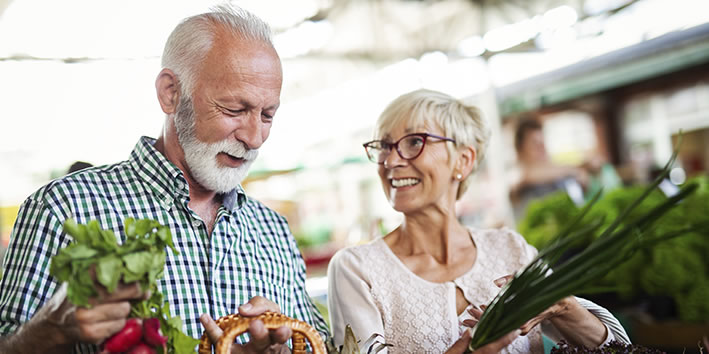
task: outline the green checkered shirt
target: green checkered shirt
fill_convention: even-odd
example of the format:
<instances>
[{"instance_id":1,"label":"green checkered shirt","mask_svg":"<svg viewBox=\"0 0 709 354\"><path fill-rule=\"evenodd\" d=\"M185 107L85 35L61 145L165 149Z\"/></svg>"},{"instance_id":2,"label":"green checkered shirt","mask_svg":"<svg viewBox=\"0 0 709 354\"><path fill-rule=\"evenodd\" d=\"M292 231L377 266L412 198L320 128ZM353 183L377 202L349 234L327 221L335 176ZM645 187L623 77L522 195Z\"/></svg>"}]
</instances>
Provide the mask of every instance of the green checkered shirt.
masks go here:
<instances>
[{"instance_id":1,"label":"green checkered shirt","mask_svg":"<svg viewBox=\"0 0 709 354\"><path fill-rule=\"evenodd\" d=\"M154 139L142 137L128 160L117 164L87 169L53 181L30 196L22 205L11 235L10 245L4 260L4 275L0 283L0 336L13 332L33 315L53 294L58 285L49 274L50 258L72 240L62 232L62 222L72 215L80 224L96 218L104 228L123 236L123 220L128 217L150 218L170 227L179 256L168 251L164 275L157 284L171 305L171 313L182 318L188 335L199 339L203 330L198 318L203 312L215 317L238 312L238 306L259 295L276 302L283 313L311 324L324 336L329 336L327 326L305 290L305 266L285 219L259 202L248 197L240 187L224 197L223 205L219 209L211 237L199 216L188 207L189 198L188 185L181 171L153 147ZM74 352L96 352L95 347L80 344Z\"/></svg>"}]
</instances>

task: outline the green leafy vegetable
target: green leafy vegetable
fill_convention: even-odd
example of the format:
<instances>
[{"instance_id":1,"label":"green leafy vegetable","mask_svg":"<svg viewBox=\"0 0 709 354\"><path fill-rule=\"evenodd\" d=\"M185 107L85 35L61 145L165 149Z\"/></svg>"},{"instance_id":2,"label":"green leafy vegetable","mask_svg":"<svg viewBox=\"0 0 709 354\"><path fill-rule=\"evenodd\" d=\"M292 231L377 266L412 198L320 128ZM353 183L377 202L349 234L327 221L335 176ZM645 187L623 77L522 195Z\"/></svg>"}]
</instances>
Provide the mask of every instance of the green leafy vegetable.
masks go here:
<instances>
[{"instance_id":1,"label":"green leafy vegetable","mask_svg":"<svg viewBox=\"0 0 709 354\"><path fill-rule=\"evenodd\" d=\"M632 255L626 262L611 270L599 280L592 282L591 286L603 288L618 295L619 299L629 303L639 303L652 296L672 297L678 311L677 316L681 321L703 323L709 319L709 301L688 301L687 296L692 293L692 298L709 298L709 288L701 285L708 280L709 270L709 245L705 233L693 231L685 234L681 237L668 240L650 249L641 250ZM527 216L520 222L519 229L531 245L540 249L548 244L552 236L560 231L564 223L579 212L565 193L561 193L530 203ZM644 233L653 237L671 232L679 226L688 223L700 223L707 219L705 210L709 204L709 176L704 175L691 178L687 183L698 185L696 191L669 210L655 226ZM643 194L644 186L629 186L616 189L605 194L588 214L585 220L604 219L603 226L589 239L584 241L582 246L586 246L599 237L602 230L609 225L636 199ZM626 217L628 221L638 218L666 200L666 196L658 189L656 189Z\"/></svg>"},{"instance_id":2,"label":"green leafy vegetable","mask_svg":"<svg viewBox=\"0 0 709 354\"><path fill-rule=\"evenodd\" d=\"M157 289L156 280L162 276L166 258L166 248L170 249L177 255L169 228L153 220L128 218L123 222L126 238L122 245L118 245L116 235L110 230L103 230L95 219L90 221L85 225L78 224L71 218L64 222L64 231L75 240L52 258L50 272L59 282L68 282L67 297L74 305L89 307L89 298L97 296L96 281L106 288L108 292L114 292L120 281L127 283L138 282L144 291L149 290L152 295L148 300L132 302L131 317L147 319L159 318L161 331L168 339L166 348L168 353L192 353L199 341L182 333L182 321L179 316L171 316L168 303L164 301L163 295Z\"/></svg>"}]
</instances>

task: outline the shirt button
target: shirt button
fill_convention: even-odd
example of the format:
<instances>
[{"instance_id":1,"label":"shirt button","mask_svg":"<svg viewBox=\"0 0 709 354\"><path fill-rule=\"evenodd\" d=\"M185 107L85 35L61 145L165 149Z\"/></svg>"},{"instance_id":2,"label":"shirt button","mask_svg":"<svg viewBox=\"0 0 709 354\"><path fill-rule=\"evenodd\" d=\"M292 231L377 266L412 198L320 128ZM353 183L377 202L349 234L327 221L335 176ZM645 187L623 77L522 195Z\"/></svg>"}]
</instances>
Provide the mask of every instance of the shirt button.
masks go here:
<instances>
[{"instance_id":1,"label":"shirt button","mask_svg":"<svg viewBox=\"0 0 709 354\"><path fill-rule=\"evenodd\" d=\"M195 227L196 228L201 226L202 222L199 220L194 220L192 223L193 227Z\"/></svg>"},{"instance_id":2,"label":"shirt button","mask_svg":"<svg viewBox=\"0 0 709 354\"><path fill-rule=\"evenodd\" d=\"M170 209L170 208L172 205L173 199L170 197L168 197L163 200L162 201L162 206L166 209Z\"/></svg>"}]
</instances>

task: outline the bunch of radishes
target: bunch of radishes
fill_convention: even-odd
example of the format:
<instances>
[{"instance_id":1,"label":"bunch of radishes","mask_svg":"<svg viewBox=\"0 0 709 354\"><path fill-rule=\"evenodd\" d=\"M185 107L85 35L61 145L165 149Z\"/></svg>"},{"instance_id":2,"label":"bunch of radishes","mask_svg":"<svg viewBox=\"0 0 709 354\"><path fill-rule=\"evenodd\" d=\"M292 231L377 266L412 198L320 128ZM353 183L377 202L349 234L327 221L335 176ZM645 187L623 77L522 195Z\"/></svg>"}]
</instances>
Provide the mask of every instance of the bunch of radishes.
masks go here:
<instances>
[{"instance_id":1,"label":"bunch of radishes","mask_svg":"<svg viewBox=\"0 0 709 354\"><path fill-rule=\"evenodd\" d=\"M199 341L184 333L181 317L170 315L170 306L157 287L157 279L162 277L167 255L165 250L170 249L177 255L169 228L154 220L125 218L123 230L125 234L124 241L119 245L117 236L112 230L102 229L97 220L91 220L86 224L79 224L70 218L63 223L63 230L73 238L73 242L59 250L58 254L52 257L50 272L60 282L68 282L67 297L76 306L92 307L88 299L98 296L97 286L103 286L109 294L114 291L120 283L138 283L144 293L152 294L149 299L132 301L130 317L123 329L105 342L103 353L137 353L192 354ZM95 277L84 275L95 271Z\"/></svg>"},{"instance_id":2,"label":"bunch of radishes","mask_svg":"<svg viewBox=\"0 0 709 354\"><path fill-rule=\"evenodd\" d=\"M156 354L156 348L163 348L162 353L167 353L166 345L167 341L167 337L163 335L160 329L160 321L156 318L141 319L135 318L129 318L122 329L103 343L103 353L118 353L141 354Z\"/></svg>"}]
</instances>

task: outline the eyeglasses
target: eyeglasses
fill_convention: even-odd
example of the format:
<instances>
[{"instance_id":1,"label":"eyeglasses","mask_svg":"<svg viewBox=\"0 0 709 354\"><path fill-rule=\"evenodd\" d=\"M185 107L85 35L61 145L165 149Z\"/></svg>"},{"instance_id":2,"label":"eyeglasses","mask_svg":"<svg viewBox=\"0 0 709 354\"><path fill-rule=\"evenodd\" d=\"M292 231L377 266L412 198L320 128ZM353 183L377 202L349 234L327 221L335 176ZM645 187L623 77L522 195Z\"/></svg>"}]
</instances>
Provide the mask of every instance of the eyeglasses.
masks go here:
<instances>
[{"instance_id":1,"label":"eyeglasses","mask_svg":"<svg viewBox=\"0 0 709 354\"><path fill-rule=\"evenodd\" d=\"M454 139L448 138L426 133L415 133L404 136L394 143L390 143L382 140L375 140L363 144L370 161L379 164L383 164L388 157L393 148L395 148L400 157L405 160L412 160L418 157L423 150L428 138L434 138L443 141L449 141L455 143Z\"/></svg>"}]
</instances>

